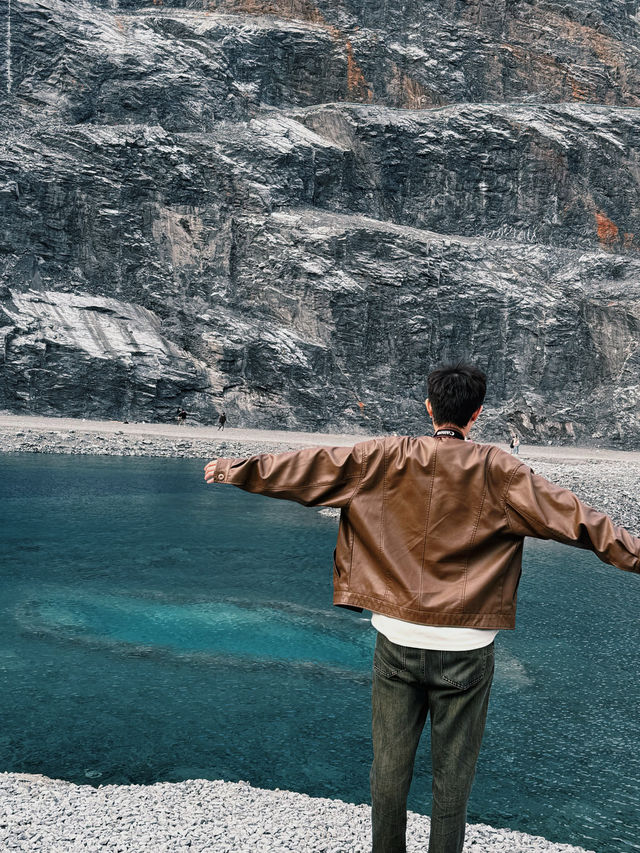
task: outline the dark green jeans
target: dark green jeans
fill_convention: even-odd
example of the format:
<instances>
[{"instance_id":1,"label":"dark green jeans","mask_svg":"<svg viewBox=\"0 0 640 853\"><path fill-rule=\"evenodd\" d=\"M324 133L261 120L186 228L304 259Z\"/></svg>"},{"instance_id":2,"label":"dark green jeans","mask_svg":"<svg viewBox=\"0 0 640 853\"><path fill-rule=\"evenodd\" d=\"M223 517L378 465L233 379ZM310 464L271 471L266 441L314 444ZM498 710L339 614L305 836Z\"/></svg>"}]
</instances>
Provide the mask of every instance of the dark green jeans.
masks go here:
<instances>
[{"instance_id":1,"label":"dark green jeans","mask_svg":"<svg viewBox=\"0 0 640 853\"><path fill-rule=\"evenodd\" d=\"M436 651L411 648L396 645L378 633L374 656L372 706L372 726L374 757L371 774L373 853L405 853L406 805L418 742L428 714L431 720L432 790L433 794L429 853L461 853L464 842L467 805L483 734L494 669L494 644L471 651Z\"/></svg>"}]
</instances>

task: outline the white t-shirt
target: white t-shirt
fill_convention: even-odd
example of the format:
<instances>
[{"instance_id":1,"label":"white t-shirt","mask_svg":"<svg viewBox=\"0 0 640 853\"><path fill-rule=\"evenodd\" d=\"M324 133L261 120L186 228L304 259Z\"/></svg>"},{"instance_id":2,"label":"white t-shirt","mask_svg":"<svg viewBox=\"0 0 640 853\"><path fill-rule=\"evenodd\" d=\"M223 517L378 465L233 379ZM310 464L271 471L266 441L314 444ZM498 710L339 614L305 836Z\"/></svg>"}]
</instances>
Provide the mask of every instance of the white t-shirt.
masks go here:
<instances>
[{"instance_id":1,"label":"white t-shirt","mask_svg":"<svg viewBox=\"0 0 640 853\"><path fill-rule=\"evenodd\" d=\"M476 649L489 645L498 633L498 629L478 629L463 627L435 626L417 624L389 617L381 614L373 613L371 620L373 627L395 644L407 647L434 650L455 651Z\"/></svg>"}]
</instances>

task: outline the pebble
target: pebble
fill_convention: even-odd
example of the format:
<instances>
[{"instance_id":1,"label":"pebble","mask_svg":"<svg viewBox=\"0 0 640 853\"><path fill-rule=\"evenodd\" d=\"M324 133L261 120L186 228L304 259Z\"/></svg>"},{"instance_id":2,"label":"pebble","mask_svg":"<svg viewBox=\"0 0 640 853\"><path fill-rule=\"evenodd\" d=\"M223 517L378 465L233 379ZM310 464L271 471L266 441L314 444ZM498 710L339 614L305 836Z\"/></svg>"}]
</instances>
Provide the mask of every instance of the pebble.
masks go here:
<instances>
[{"instance_id":1,"label":"pebble","mask_svg":"<svg viewBox=\"0 0 640 853\"><path fill-rule=\"evenodd\" d=\"M279 853L370 853L370 807L285 791L272 791L252 787L246 783L200 780L150 785L106 785L98 788L19 774L0 773L0 826L6 832L3 850L49 853L73 853L97 849L127 853L175 853L186 850L196 853ZM492 853L586 853L582 848L552 842L537 836L478 824L468 826L465 850ZM428 848L429 817L408 813L407 853L423 853Z\"/></svg>"}]
</instances>

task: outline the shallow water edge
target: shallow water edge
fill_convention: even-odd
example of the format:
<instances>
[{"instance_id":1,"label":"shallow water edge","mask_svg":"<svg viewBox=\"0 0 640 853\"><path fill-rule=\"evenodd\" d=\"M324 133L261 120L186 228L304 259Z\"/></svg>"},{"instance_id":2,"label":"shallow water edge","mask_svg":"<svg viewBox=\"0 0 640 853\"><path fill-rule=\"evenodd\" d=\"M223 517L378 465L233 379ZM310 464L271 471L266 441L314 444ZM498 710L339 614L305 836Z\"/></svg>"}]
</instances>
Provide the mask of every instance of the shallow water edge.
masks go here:
<instances>
[{"instance_id":1,"label":"shallow water edge","mask_svg":"<svg viewBox=\"0 0 640 853\"><path fill-rule=\"evenodd\" d=\"M163 424L126 424L112 421L8 415L0 413L0 452L202 459L206 461L217 456L244 457L259 453L277 453L315 444L347 445L370 437L365 435L325 434L239 429L220 431L213 427ZM574 491L584 502L605 512L636 536L640 536L640 503L637 498L640 475L640 452L621 451L596 448L528 446L521 445L520 460L551 481Z\"/></svg>"}]
</instances>

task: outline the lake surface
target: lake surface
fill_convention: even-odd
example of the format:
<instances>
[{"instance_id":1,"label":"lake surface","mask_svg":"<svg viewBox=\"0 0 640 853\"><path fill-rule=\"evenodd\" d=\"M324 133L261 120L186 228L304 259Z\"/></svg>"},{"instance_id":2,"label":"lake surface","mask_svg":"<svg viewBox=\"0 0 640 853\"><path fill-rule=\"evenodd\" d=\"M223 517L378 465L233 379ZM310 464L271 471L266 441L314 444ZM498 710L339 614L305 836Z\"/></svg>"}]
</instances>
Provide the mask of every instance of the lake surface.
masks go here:
<instances>
[{"instance_id":1,"label":"lake surface","mask_svg":"<svg viewBox=\"0 0 640 853\"><path fill-rule=\"evenodd\" d=\"M315 510L203 483L201 461L0 453L0 771L40 773L81 783L147 783L195 778L239 780L357 802L368 802L370 663L375 636L367 617L331 607L331 557L338 525ZM607 853L640 851L640 708L639 649L640 578L601 564L592 554L547 543L528 544L516 632L501 632L496 641L497 669L484 744L469 810L469 821L509 827ZM430 781L427 737L418 756L409 808L429 814Z\"/></svg>"}]
</instances>

